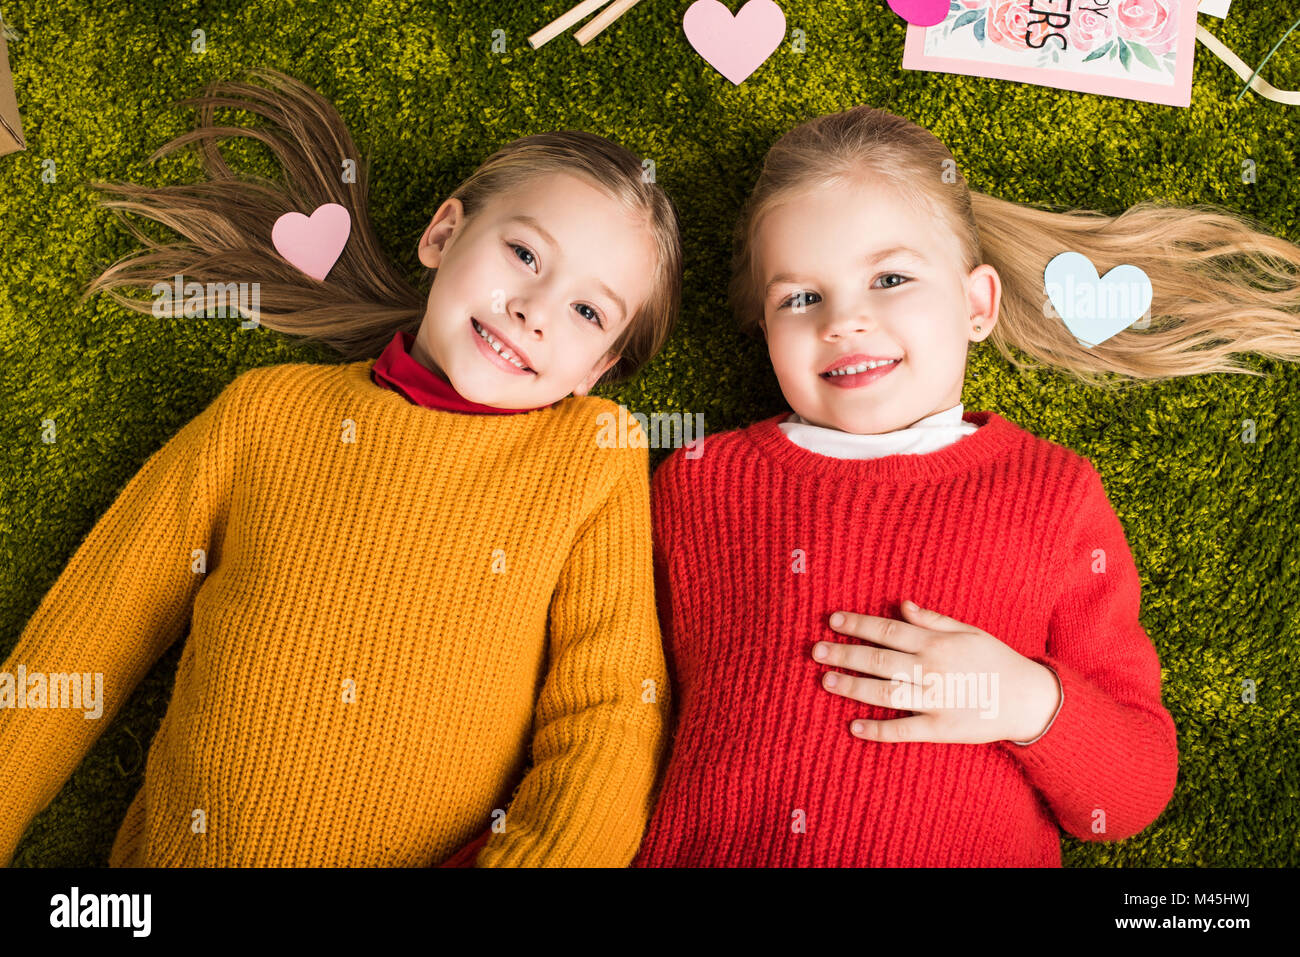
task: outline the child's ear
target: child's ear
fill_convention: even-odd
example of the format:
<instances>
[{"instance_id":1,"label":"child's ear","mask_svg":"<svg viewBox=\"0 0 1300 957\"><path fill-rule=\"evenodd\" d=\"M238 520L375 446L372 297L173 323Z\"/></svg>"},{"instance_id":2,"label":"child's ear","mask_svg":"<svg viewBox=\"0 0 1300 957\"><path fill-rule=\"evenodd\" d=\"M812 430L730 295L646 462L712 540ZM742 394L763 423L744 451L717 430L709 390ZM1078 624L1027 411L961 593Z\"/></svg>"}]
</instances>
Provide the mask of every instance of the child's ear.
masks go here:
<instances>
[{"instance_id":1,"label":"child's ear","mask_svg":"<svg viewBox=\"0 0 1300 957\"><path fill-rule=\"evenodd\" d=\"M459 229L465 221L463 205L459 199L454 197L447 200L440 206L419 242L418 255L421 262L427 267L435 269L440 265L450 239Z\"/></svg>"},{"instance_id":2,"label":"child's ear","mask_svg":"<svg viewBox=\"0 0 1300 957\"><path fill-rule=\"evenodd\" d=\"M617 354L606 355L604 361L598 363L583 381L576 386L573 391L576 396L586 396L597 380L622 357Z\"/></svg>"},{"instance_id":3,"label":"child's ear","mask_svg":"<svg viewBox=\"0 0 1300 957\"><path fill-rule=\"evenodd\" d=\"M967 294L971 328L970 341L977 342L987 339L998 319L1001 294L1000 277L993 266L985 263L974 268L967 278ZM973 331L975 324L982 328L978 334Z\"/></svg>"},{"instance_id":4,"label":"child's ear","mask_svg":"<svg viewBox=\"0 0 1300 957\"><path fill-rule=\"evenodd\" d=\"M767 339L767 329L765 317L758 320L758 326L761 330L764 342L766 343Z\"/></svg>"}]
</instances>

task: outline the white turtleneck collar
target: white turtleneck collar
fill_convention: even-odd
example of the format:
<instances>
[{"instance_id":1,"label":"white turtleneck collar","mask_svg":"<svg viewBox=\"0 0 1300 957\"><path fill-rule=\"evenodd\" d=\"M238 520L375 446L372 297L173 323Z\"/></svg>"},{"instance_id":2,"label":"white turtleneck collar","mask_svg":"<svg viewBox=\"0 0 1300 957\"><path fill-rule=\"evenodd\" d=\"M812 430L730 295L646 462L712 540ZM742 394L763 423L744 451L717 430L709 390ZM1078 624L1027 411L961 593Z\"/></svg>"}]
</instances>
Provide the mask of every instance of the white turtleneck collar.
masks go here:
<instances>
[{"instance_id":1,"label":"white turtleneck collar","mask_svg":"<svg viewBox=\"0 0 1300 957\"><path fill-rule=\"evenodd\" d=\"M789 440L803 448L818 454L845 459L866 459L898 454L924 454L944 447L977 430L977 426L962 419L963 405L959 403L953 407L921 419L909 427L882 434L856 434L810 424L794 413L778 426Z\"/></svg>"}]
</instances>

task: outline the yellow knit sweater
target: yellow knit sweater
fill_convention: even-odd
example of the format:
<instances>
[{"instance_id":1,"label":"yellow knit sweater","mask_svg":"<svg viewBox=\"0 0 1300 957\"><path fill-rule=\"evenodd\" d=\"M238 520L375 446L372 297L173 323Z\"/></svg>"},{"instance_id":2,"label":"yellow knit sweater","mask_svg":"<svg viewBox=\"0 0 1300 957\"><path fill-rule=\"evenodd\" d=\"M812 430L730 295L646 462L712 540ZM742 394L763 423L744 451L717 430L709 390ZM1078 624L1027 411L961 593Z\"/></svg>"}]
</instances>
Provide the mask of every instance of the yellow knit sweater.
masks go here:
<instances>
[{"instance_id":1,"label":"yellow knit sweater","mask_svg":"<svg viewBox=\"0 0 1300 957\"><path fill-rule=\"evenodd\" d=\"M0 707L0 862L8 863L30 820L50 802L148 670L189 625L169 707L148 752L144 781L116 837L112 866L425 866L437 864L496 821L478 865L625 866L641 842L665 739L670 696L654 603L647 450L599 447L602 417L619 406L599 398L568 398L547 409L507 416L466 415L420 407L370 381L370 361L336 365L291 364L248 370L147 461L84 540L31 619L0 673L27 672L25 706ZM103 675L103 716L88 720L85 709L36 704L34 673Z\"/></svg>"}]
</instances>

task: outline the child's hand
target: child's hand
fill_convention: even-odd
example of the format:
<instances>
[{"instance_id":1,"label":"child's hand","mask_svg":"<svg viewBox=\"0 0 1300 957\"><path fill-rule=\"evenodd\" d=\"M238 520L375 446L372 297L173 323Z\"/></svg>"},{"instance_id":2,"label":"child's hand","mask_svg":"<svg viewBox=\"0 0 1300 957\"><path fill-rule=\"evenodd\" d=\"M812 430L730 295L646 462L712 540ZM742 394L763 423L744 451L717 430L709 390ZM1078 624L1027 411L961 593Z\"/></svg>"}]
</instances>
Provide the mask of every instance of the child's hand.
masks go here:
<instances>
[{"instance_id":1,"label":"child's hand","mask_svg":"<svg viewBox=\"0 0 1300 957\"><path fill-rule=\"evenodd\" d=\"M830 671L823 678L824 689L866 703L919 713L894 719L852 721L851 731L860 738L885 742L985 743L1002 740L1027 741L1041 734L1059 705L1059 689L1053 671L1023 656L988 633L938 613L902 603L907 621L843 612L830 616L832 629L884 647L818 642L811 653L821 663L877 677L863 677Z\"/></svg>"}]
</instances>

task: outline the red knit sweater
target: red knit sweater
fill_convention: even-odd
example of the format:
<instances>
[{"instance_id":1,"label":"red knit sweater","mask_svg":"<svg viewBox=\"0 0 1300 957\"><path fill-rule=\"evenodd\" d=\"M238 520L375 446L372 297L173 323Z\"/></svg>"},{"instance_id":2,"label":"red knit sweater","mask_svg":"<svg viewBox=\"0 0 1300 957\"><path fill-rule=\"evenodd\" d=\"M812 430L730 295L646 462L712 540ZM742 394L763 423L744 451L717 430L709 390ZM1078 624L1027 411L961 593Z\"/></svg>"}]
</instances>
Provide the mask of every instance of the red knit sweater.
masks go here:
<instances>
[{"instance_id":1,"label":"red knit sweater","mask_svg":"<svg viewBox=\"0 0 1300 957\"><path fill-rule=\"evenodd\" d=\"M1139 578L1123 532L1092 462L991 412L965 412L979 430L935 452L850 461L819 455L791 443L777 426L789 413L706 439L695 459L678 449L654 475L653 506L658 601L677 710L676 733L653 816L634 866L1060 866L1059 828L1083 840L1120 840L1144 829L1166 808L1178 777L1176 729L1160 698L1160 661L1139 620ZM900 602L907 599L980 628L1057 672L1064 696L1059 711L1045 734L1031 744L871 743L849 733L851 719L901 717L909 712L862 704L822 689L823 666L810 656L815 642L864 643L830 631L828 617L837 609L901 619Z\"/></svg>"}]
</instances>

